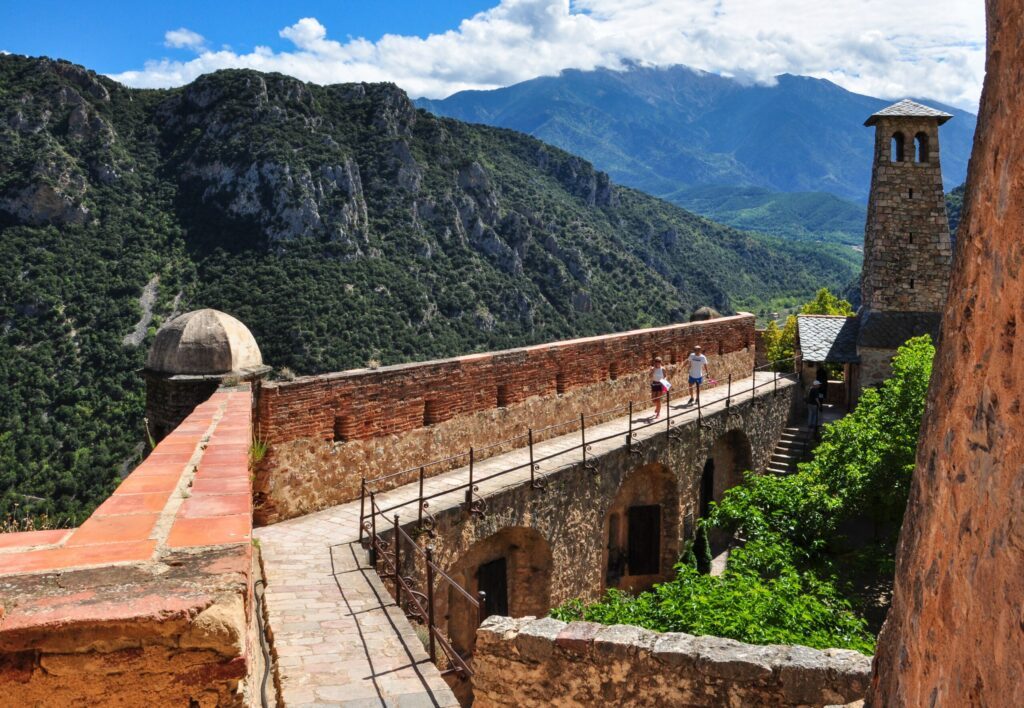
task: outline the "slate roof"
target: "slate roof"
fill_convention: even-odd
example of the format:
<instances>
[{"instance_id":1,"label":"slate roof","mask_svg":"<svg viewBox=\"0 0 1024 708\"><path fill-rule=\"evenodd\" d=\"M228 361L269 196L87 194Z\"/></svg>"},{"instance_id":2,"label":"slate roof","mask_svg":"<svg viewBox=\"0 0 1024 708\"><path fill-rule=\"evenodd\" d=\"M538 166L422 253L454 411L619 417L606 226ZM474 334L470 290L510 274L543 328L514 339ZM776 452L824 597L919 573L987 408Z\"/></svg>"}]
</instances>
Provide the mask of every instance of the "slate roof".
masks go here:
<instances>
[{"instance_id":1,"label":"slate roof","mask_svg":"<svg viewBox=\"0 0 1024 708\"><path fill-rule=\"evenodd\" d=\"M852 317L817 315L798 315L797 322L799 345L803 360L811 362L846 363L855 363L859 361L856 348L858 335L858 318Z\"/></svg>"},{"instance_id":2,"label":"slate roof","mask_svg":"<svg viewBox=\"0 0 1024 708\"><path fill-rule=\"evenodd\" d=\"M875 125L880 117L922 117L937 118L939 126L953 117L951 114L917 103L909 99L904 99L875 113L868 118L864 125L869 126Z\"/></svg>"},{"instance_id":3,"label":"slate roof","mask_svg":"<svg viewBox=\"0 0 1024 708\"><path fill-rule=\"evenodd\" d=\"M941 313L861 311L859 337L857 343L858 347L866 347L886 349L894 349L902 345L911 337L929 334L933 340L937 339L941 321Z\"/></svg>"}]
</instances>

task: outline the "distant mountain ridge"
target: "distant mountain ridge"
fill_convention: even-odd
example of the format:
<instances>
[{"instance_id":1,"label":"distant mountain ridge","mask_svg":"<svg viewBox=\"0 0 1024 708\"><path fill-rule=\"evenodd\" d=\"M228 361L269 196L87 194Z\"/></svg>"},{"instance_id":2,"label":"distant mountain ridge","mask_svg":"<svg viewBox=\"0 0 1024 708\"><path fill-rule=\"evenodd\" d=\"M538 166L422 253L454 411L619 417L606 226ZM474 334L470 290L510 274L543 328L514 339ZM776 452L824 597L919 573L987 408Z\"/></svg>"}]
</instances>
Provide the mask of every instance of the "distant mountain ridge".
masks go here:
<instances>
[{"instance_id":1,"label":"distant mountain ridge","mask_svg":"<svg viewBox=\"0 0 1024 708\"><path fill-rule=\"evenodd\" d=\"M827 80L784 74L772 85L746 85L737 80L679 66L664 68L634 67L628 70L565 71L555 77L542 77L492 91L463 91L441 100L418 99L415 104L438 115L519 130L586 158L619 182L664 198L684 188L708 185L754 187L780 192L826 192L854 202L866 202L873 151L872 133L862 125L867 117L893 101L852 93ZM955 115L940 131L945 186L947 191L964 182L977 116L929 99L916 99Z\"/></svg>"}]
</instances>

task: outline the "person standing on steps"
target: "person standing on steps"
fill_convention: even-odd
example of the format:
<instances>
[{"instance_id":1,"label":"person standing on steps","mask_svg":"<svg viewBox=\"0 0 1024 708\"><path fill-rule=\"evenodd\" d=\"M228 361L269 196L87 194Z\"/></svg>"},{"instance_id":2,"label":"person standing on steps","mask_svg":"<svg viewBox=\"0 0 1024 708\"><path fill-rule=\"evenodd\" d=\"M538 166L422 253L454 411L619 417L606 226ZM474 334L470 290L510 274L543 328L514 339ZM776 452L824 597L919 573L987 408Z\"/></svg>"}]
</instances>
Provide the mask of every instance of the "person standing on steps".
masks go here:
<instances>
[{"instance_id":1,"label":"person standing on steps","mask_svg":"<svg viewBox=\"0 0 1024 708\"><path fill-rule=\"evenodd\" d=\"M655 357L651 374L651 398L654 404L654 419L659 418L662 403L662 399L666 391L663 381L667 381L661 357Z\"/></svg>"},{"instance_id":2,"label":"person standing on steps","mask_svg":"<svg viewBox=\"0 0 1024 708\"><path fill-rule=\"evenodd\" d=\"M816 432L820 423L820 414L822 403L824 397L820 380L814 380L807 397L808 415L808 425L812 430Z\"/></svg>"},{"instance_id":3,"label":"person standing on steps","mask_svg":"<svg viewBox=\"0 0 1024 708\"><path fill-rule=\"evenodd\" d=\"M689 397L688 406L694 402L694 388L696 385L698 395L705 375L711 376L708 367L708 359L702 352L701 348L698 344L688 358L689 368L689 375L688 379L689 387Z\"/></svg>"}]
</instances>

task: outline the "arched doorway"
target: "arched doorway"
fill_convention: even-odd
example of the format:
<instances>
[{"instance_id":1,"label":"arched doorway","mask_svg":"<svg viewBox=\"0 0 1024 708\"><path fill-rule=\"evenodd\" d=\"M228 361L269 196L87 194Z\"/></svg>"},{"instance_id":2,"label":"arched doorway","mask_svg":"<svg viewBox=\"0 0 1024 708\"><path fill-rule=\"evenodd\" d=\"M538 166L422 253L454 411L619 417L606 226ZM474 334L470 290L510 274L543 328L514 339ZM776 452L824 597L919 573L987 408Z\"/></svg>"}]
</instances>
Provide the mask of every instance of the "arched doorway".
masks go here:
<instances>
[{"instance_id":1,"label":"arched doorway","mask_svg":"<svg viewBox=\"0 0 1024 708\"><path fill-rule=\"evenodd\" d=\"M475 542L447 571L454 581L474 595L481 590L486 593L485 616L496 615L519 617L528 615L543 616L550 610L550 592L552 557L549 544L536 529L525 527L508 527L484 539ZM446 589L441 599L447 603L443 611L447 619L449 636L456 651L465 656L472 652L479 615L476 609L457 591L443 584L439 587Z\"/></svg>"},{"instance_id":2,"label":"arched doorway","mask_svg":"<svg viewBox=\"0 0 1024 708\"><path fill-rule=\"evenodd\" d=\"M750 442L745 432L738 428L725 433L715 440L705 464L701 482L701 494L700 505L701 517L707 513L706 505L713 501L720 501L726 490L742 482L744 472L752 468L752 450Z\"/></svg>"},{"instance_id":3,"label":"arched doorway","mask_svg":"<svg viewBox=\"0 0 1024 708\"><path fill-rule=\"evenodd\" d=\"M679 501L675 476L664 465L653 463L633 470L625 479L607 513L604 526L605 549L604 554L604 586L628 590L643 590L658 582L668 579L679 552Z\"/></svg>"},{"instance_id":4,"label":"arched doorway","mask_svg":"<svg viewBox=\"0 0 1024 708\"><path fill-rule=\"evenodd\" d=\"M710 511L710 504L715 500L714 493L714 477L715 465L713 457L709 457L705 463L701 478L699 504L699 518L703 518L707 516Z\"/></svg>"}]
</instances>

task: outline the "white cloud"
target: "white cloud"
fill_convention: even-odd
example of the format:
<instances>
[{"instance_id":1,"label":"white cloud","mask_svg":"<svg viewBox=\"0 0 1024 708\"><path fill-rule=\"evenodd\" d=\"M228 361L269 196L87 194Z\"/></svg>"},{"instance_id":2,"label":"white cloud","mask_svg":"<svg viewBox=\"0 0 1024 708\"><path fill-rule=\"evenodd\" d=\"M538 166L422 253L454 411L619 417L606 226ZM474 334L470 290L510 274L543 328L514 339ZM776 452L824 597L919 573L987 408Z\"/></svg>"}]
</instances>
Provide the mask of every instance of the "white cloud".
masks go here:
<instances>
[{"instance_id":1,"label":"white cloud","mask_svg":"<svg viewBox=\"0 0 1024 708\"><path fill-rule=\"evenodd\" d=\"M166 31L164 45L171 48L186 48L195 50L199 50L203 49L206 41L202 35L183 27L178 29Z\"/></svg>"},{"instance_id":2,"label":"white cloud","mask_svg":"<svg viewBox=\"0 0 1024 708\"><path fill-rule=\"evenodd\" d=\"M462 21L457 28L425 37L386 35L374 42L359 38L336 41L316 18L306 17L278 33L294 47L280 52L261 45L247 53L208 49L202 36L183 28L166 34L167 45L194 48L199 56L187 61L163 59L146 62L142 70L123 72L112 77L132 86L160 87L184 84L203 73L230 67L247 67L265 71L277 71L322 84L352 81L393 81L415 96L441 97L459 90L495 88L564 69L620 68L631 62L654 66L678 64L766 83L785 72L823 77L854 91L890 98L925 96L976 110L983 75L985 27L981 0L657 0L503 0L497 6Z\"/></svg>"}]
</instances>

